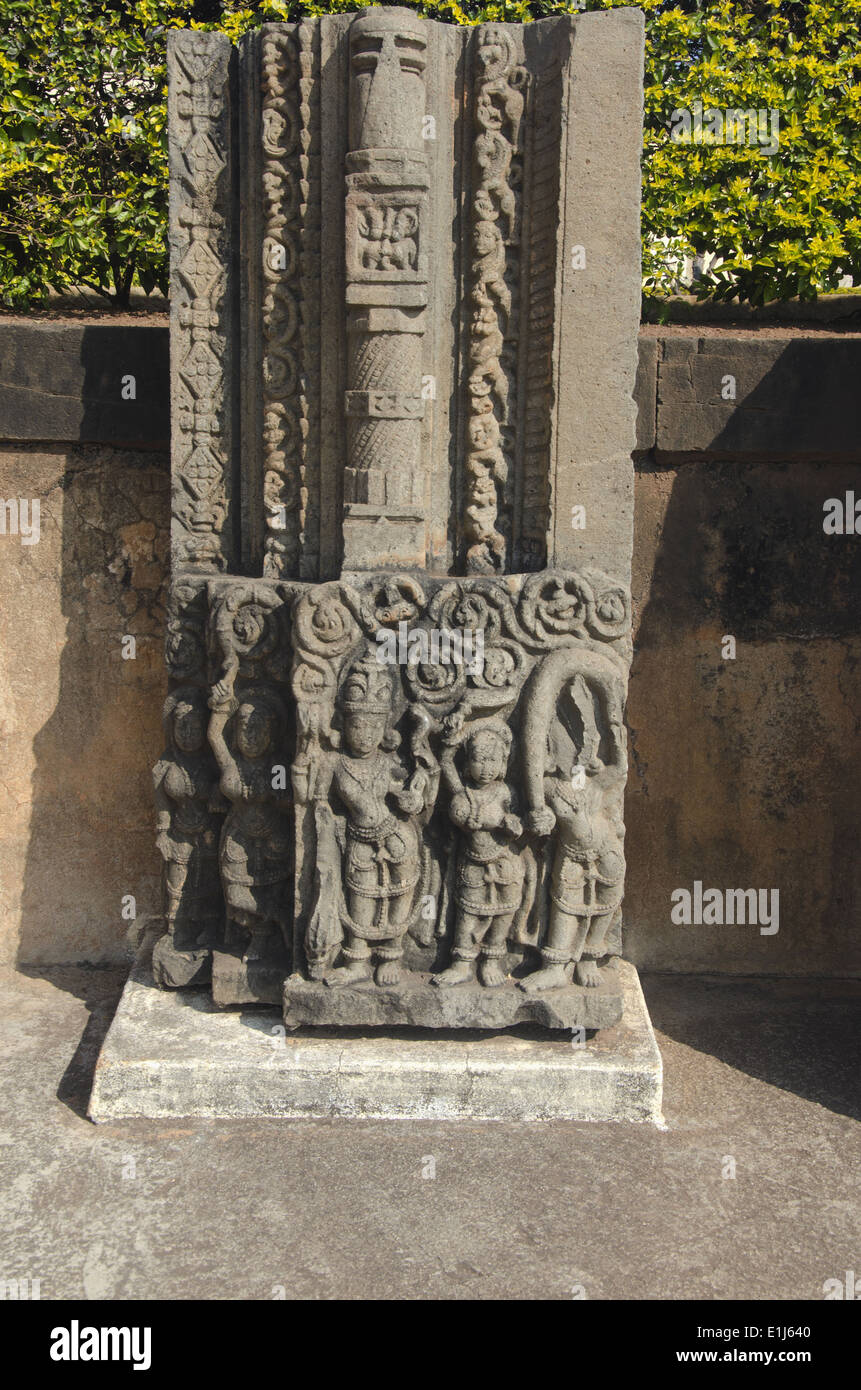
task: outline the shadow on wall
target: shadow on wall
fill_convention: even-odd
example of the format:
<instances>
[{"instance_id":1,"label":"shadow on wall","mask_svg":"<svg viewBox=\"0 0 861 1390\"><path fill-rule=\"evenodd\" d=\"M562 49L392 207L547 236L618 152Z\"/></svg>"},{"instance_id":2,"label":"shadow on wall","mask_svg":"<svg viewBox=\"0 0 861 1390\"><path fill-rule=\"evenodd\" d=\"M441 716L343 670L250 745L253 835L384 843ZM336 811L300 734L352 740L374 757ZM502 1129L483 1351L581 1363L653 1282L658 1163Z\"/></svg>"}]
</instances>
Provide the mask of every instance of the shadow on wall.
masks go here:
<instances>
[{"instance_id":1,"label":"shadow on wall","mask_svg":"<svg viewBox=\"0 0 861 1390\"><path fill-rule=\"evenodd\" d=\"M35 482L42 496L42 534L37 575L24 579L21 614L34 613L32 641L40 690L32 704L53 712L37 726L33 739L32 804L23 880L18 963L121 960L127 955L131 911L140 919L157 910L158 859L155 853L150 769L161 750L160 710L165 688L162 653L169 510L169 465L165 452L130 448L122 452L91 441L113 437L134 440L151 431L143 425L146 409L165 411L164 362L128 361L122 351L130 336L119 330L113 349L103 327L82 334L85 407L78 446L43 446L45 451L24 456L36 462ZM130 373L138 378L126 429L121 428L123 377Z\"/></svg>"},{"instance_id":2,"label":"shadow on wall","mask_svg":"<svg viewBox=\"0 0 861 1390\"><path fill-rule=\"evenodd\" d=\"M627 801L627 953L640 967L664 970L850 976L861 974L861 936L856 925L859 902L861 779L859 660L861 656L861 536L824 534L823 502L861 485L857 464L727 460L727 434L737 451L758 434L743 436L737 420L715 435L709 456L698 461L641 464L637 479L634 561L635 649L628 712L631 769ZM722 889L724 924L675 924L671 920L673 890L695 887ZM778 922L726 925L726 889L767 889L763 904L770 914L777 893ZM775 385L768 377L739 401L739 414L773 409ZM773 374L787 380L781 357Z\"/></svg>"}]
</instances>

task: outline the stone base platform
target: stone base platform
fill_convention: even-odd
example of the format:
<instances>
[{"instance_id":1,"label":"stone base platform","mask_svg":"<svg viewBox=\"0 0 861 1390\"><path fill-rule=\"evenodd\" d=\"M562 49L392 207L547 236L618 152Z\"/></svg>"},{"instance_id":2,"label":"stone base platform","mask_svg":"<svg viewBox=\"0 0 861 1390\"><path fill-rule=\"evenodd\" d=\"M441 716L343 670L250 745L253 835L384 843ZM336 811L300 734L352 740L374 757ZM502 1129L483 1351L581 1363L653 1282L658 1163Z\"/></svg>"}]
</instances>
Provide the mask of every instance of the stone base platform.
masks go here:
<instances>
[{"instance_id":1,"label":"stone base platform","mask_svg":"<svg viewBox=\"0 0 861 1390\"><path fill-rule=\"evenodd\" d=\"M155 987L148 955L142 953L128 982L97 1063L89 1109L90 1118L99 1123L134 1117L167 1118L345 1117L394 1119L619 1120L660 1122L662 1065L635 969L623 961L618 966L625 1004L622 1022L584 1041L527 1027L507 1032L431 1032L415 1028L394 1028L382 1033L356 1029L307 1029L286 1034L277 1009L220 1010L206 990L162 991Z\"/></svg>"},{"instance_id":2,"label":"stone base platform","mask_svg":"<svg viewBox=\"0 0 861 1390\"><path fill-rule=\"evenodd\" d=\"M529 995L512 982L489 989L474 981L441 988L431 983L431 976L412 971L401 985L389 988L377 986L373 981L333 988L323 982L313 982L296 975L287 979L283 988L284 1022L288 1030L308 1025L393 1027L404 1024L426 1029L503 1029L519 1025L532 1025L549 1029L605 1029L621 1021L624 1004L617 962L611 963L602 970L603 984L595 989L572 985Z\"/></svg>"}]
</instances>

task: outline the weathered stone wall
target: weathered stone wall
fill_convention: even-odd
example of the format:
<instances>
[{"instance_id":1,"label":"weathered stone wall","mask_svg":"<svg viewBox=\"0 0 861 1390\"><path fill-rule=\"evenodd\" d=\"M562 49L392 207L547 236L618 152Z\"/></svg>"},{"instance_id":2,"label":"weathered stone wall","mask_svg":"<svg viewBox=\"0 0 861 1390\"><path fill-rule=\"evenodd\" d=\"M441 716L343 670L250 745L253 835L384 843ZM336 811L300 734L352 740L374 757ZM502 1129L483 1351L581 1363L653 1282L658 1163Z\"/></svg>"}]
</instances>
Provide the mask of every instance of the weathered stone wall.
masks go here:
<instances>
[{"instance_id":1,"label":"weathered stone wall","mask_svg":"<svg viewBox=\"0 0 861 1390\"><path fill-rule=\"evenodd\" d=\"M0 820L0 961L114 961L123 954L128 921L122 917L123 895L134 895L139 916L157 910L159 869L153 843L150 768L160 748L159 712L165 685L162 646L169 508L167 459L162 455L94 446L49 445L0 447L0 497L40 501L40 537L37 544L23 544L20 535L0 535L0 744L3 769ZM122 638L135 637L135 658L123 659L132 646Z\"/></svg>"},{"instance_id":2,"label":"weathered stone wall","mask_svg":"<svg viewBox=\"0 0 861 1390\"><path fill-rule=\"evenodd\" d=\"M626 948L635 964L663 970L855 975L861 970L858 840L861 760L859 683L861 559L858 536L824 534L823 502L857 492L861 450L861 337L773 327L766 331L649 329L641 336L633 589L635 649L627 713L631 759L626 810L628 869ZM698 882L708 887L779 889L778 933L763 936L756 925L675 925L670 918L670 893ZM726 636L736 638L736 659L721 656Z\"/></svg>"},{"instance_id":3,"label":"weathered stone wall","mask_svg":"<svg viewBox=\"0 0 861 1390\"><path fill-rule=\"evenodd\" d=\"M861 972L858 837L861 796L858 593L857 537L822 535L822 502L851 488L858 467L825 463L748 464L711 459L664 469L640 468L636 483L634 564L635 646L628 705L630 768L626 809L629 906L625 940L630 959L640 966L669 970L853 975ZM670 919L670 893L677 888L692 890L696 879L708 887L779 889L779 931L763 936L756 925L674 925ZM736 660L721 657L724 636L736 637Z\"/></svg>"},{"instance_id":4,"label":"weathered stone wall","mask_svg":"<svg viewBox=\"0 0 861 1390\"><path fill-rule=\"evenodd\" d=\"M629 696L630 766L627 809L626 955L643 969L856 975L861 972L856 847L861 801L857 536L823 534L822 503L854 487L861 450L856 383L861 377L861 341L853 336L710 336L665 330L641 338L639 457L636 484L634 571L636 649ZM161 751L163 589L168 547L167 336L165 329L7 324L0 338L0 497L41 500L41 540L34 546L0 535L0 689L3 772L0 812L0 949L4 961L117 960L126 950L122 895L134 894L139 919L157 910L159 865L153 842L149 769ZM756 926L677 926L670 922L670 892L699 880L704 887L780 889L778 934L761 936ZM737 402L721 400L720 381L727 372L737 375ZM122 401L120 380L136 374L136 400ZM735 661L720 655L725 635L737 638ZM136 638L135 659L122 659L123 636Z\"/></svg>"}]
</instances>

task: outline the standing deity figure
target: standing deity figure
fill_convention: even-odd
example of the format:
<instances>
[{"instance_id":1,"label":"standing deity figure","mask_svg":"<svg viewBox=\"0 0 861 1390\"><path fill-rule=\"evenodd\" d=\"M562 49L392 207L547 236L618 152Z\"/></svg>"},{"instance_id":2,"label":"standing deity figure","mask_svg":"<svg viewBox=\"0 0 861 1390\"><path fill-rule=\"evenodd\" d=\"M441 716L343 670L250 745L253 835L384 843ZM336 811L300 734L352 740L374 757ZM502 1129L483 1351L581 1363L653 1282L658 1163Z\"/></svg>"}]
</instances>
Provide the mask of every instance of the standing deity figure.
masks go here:
<instances>
[{"instance_id":1,"label":"standing deity figure","mask_svg":"<svg viewBox=\"0 0 861 1390\"><path fill-rule=\"evenodd\" d=\"M404 940L414 914L423 861L417 816L423 811L425 776L420 770L410 779L395 750L400 739L392 727L392 693L389 673L377 660L358 660L351 666L337 700L343 721L342 747L332 778L332 793L345 812L346 822L342 845L344 906L341 915L344 935L340 953L344 961L326 974L326 983L334 988L374 977L379 986L395 986L402 980Z\"/></svg>"},{"instance_id":2,"label":"standing deity figure","mask_svg":"<svg viewBox=\"0 0 861 1390\"><path fill-rule=\"evenodd\" d=\"M529 804L528 829L541 836L555 831L549 887L550 909L546 935L540 947L541 965L518 983L528 994L565 985L574 977L580 986L595 987L602 983L598 963L605 955L609 930L620 922L625 870L621 797L627 771L620 678L606 661L589 652L569 654L564 648L545 661L527 701L525 736L525 779ZM566 703L581 727L576 765L569 765L559 751L559 701ZM596 707L603 723L607 748L606 759L597 757L598 729L589 741L583 707Z\"/></svg>"},{"instance_id":3,"label":"standing deity figure","mask_svg":"<svg viewBox=\"0 0 861 1390\"><path fill-rule=\"evenodd\" d=\"M444 988L471 980L477 975L483 985L492 987L504 984L507 977L501 963L507 953L509 937L524 896L525 862L512 843L522 835L522 824L511 808L511 793L505 779L512 738L509 728L499 721L490 721L469 732L463 740L465 777L462 781L456 765L457 743L447 745L442 756L442 773L450 794L449 817L461 833L456 875L455 897L457 912L452 953L453 963L432 981Z\"/></svg>"},{"instance_id":4,"label":"standing deity figure","mask_svg":"<svg viewBox=\"0 0 861 1390\"><path fill-rule=\"evenodd\" d=\"M221 773L220 789L230 806L222 831L219 855L227 913L229 946L243 946L244 962L265 958L287 931L290 915L288 907L291 864L290 827L284 816L289 809L289 793L272 785L279 780L276 774L278 740L285 721L281 701L272 693L249 685L238 698L220 682L211 693L208 738ZM233 724L231 741L226 738L227 723Z\"/></svg>"},{"instance_id":5,"label":"standing deity figure","mask_svg":"<svg viewBox=\"0 0 861 1390\"><path fill-rule=\"evenodd\" d=\"M169 694L164 705L165 750L153 770L157 833L156 845L164 861L163 879L166 927L173 949L192 950L215 946L216 929L221 914L218 890L216 826L211 803L219 790L206 743L206 692L192 686L184 686Z\"/></svg>"}]
</instances>

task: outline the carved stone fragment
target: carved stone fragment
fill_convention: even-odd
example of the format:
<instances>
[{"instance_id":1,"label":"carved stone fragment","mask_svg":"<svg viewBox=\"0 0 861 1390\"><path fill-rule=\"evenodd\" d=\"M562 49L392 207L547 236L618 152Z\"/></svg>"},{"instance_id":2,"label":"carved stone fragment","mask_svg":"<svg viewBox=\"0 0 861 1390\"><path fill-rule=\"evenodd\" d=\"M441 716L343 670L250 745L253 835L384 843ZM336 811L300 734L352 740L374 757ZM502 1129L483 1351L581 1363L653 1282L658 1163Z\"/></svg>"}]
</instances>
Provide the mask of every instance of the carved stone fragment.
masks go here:
<instances>
[{"instance_id":1,"label":"carved stone fragment","mask_svg":"<svg viewBox=\"0 0 861 1390\"><path fill-rule=\"evenodd\" d=\"M208 975L211 949L218 944L221 924L221 898L217 874L219 823L215 794L217 790L206 744L207 713L205 693L196 686L180 686L166 699L164 713L166 748L153 773L157 820L157 845L164 862L164 891L166 934L158 943L154 955L154 970L160 983L178 985L199 983Z\"/></svg>"},{"instance_id":2,"label":"carved stone fragment","mask_svg":"<svg viewBox=\"0 0 861 1390\"><path fill-rule=\"evenodd\" d=\"M604 1023L622 1001L608 986L599 963L617 952L623 866L620 794L626 776L622 712L630 642L630 603L626 587L598 572L544 572L524 579L426 579L421 586L409 576L315 587L295 602L293 689L300 731L292 777L297 801L297 873L308 889L297 910L294 959L299 971L285 985L285 1017L291 1021L294 996L322 1022L330 1016L324 995L308 994L302 976L336 990L350 986L356 1024L380 1012L370 986L385 987L389 1022L404 991L423 1018L441 1018L442 1005L423 999L423 989L470 989L458 995L461 1026L477 1026L488 1013L475 984L511 995L493 1017L530 1018L530 1003L547 988L566 991L565 1017L590 1016L589 991L600 987ZM346 1004L331 1005L342 1022Z\"/></svg>"},{"instance_id":3,"label":"carved stone fragment","mask_svg":"<svg viewBox=\"0 0 861 1390\"><path fill-rule=\"evenodd\" d=\"M641 19L631 11L455 29L390 6L265 27L241 40L236 58L223 36L176 33L170 42L173 291L174 571L168 605L166 749L154 772L166 923L155 953L156 982L173 988L210 978L216 1004L283 1003L285 1026L598 1029L618 1024L624 1002L619 970L624 882L625 699L631 654L630 560ZM590 269L573 271L572 247L581 241L600 267L605 242L616 248L611 291ZM612 140L584 100L612 71ZM579 498L586 510L585 529L571 522Z\"/></svg>"}]
</instances>

